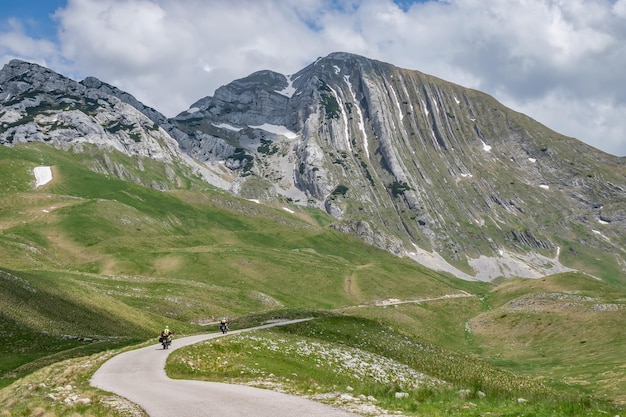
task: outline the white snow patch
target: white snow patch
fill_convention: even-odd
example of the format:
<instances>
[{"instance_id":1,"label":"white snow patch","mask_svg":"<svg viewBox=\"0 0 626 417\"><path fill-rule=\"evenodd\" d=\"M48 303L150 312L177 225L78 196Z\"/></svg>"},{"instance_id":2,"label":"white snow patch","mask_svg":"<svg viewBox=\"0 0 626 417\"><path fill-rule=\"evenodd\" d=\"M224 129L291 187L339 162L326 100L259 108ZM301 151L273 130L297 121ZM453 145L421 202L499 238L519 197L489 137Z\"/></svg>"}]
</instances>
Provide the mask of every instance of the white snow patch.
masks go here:
<instances>
[{"instance_id":1,"label":"white snow patch","mask_svg":"<svg viewBox=\"0 0 626 417\"><path fill-rule=\"evenodd\" d=\"M478 119L475 118L470 118L471 121L474 122Z\"/></svg>"},{"instance_id":2,"label":"white snow patch","mask_svg":"<svg viewBox=\"0 0 626 417\"><path fill-rule=\"evenodd\" d=\"M492 146L488 145L483 141L481 140L483 146L483 150L486 152L490 152L492 148Z\"/></svg>"},{"instance_id":3,"label":"white snow patch","mask_svg":"<svg viewBox=\"0 0 626 417\"><path fill-rule=\"evenodd\" d=\"M460 102L456 96L454 96L454 99L457 105L461 103Z\"/></svg>"},{"instance_id":4,"label":"white snow patch","mask_svg":"<svg viewBox=\"0 0 626 417\"><path fill-rule=\"evenodd\" d=\"M528 159L531 163L535 163L536 161L536 159L534 158L528 158Z\"/></svg>"},{"instance_id":5,"label":"white snow patch","mask_svg":"<svg viewBox=\"0 0 626 417\"><path fill-rule=\"evenodd\" d=\"M238 131L242 130L242 128L238 128L231 125L225 123L221 123L217 124L216 123L212 123L212 125L216 127L234 131Z\"/></svg>"},{"instance_id":6,"label":"white snow patch","mask_svg":"<svg viewBox=\"0 0 626 417\"><path fill-rule=\"evenodd\" d=\"M276 93L286 96L290 98L293 97L293 96L296 91L296 90L293 86L293 81L291 77L291 75L286 75L287 80L288 82L288 86L284 89L279 91L275 90Z\"/></svg>"},{"instance_id":7,"label":"white snow patch","mask_svg":"<svg viewBox=\"0 0 626 417\"><path fill-rule=\"evenodd\" d=\"M192 114L200 110L200 109L196 107L192 107L187 110L187 113Z\"/></svg>"},{"instance_id":8,"label":"white snow patch","mask_svg":"<svg viewBox=\"0 0 626 417\"><path fill-rule=\"evenodd\" d=\"M281 208L285 211L287 211L287 212L292 214L296 213L292 210L286 207Z\"/></svg>"},{"instance_id":9,"label":"white snow patch","mask_svg":"<svg viewBox=\"0 0 626 417\"><path fill-rule=\"evenodd\" d=\"M592 229L592 232L598 235L604 239L608 241L610 241L610 239L599 231L594 229Z\"/></svg>"},{"instance_id":10,"label":"white snow patch","mask_svg":"<svg viewBox=\"0 0 626 417\"><path fill-rule=\"evenodd\" d=\"M247 200L255 203L260 204L260 201L257 199L249 199Z\"/></svg>"},{"instance_id":11,"label":"white snow patch","mask_svg":"<svg viewBox=\"0 0 626 417\"><path fill-rule=\"evenodd\" d=\"M473 174L469 173L460 173L461 177L466 178L472 178L473 176Z\"/></svg>"},{"instance_id":12,"label":"white snow patch","mask_svg":"<svg viewBox=\"0 0 626 417\"><path fill-rule=\"evenodd\" d=\"M335 74L338 74L336 75L340 74L341 70L337 65L333 65L333 68L335 72Z\"/></svg>"},{"instance_id":13,"label":"white snow patch","mask_svg":"<svg viewBox=\"0 0 626 417\"><path fill-rule=\"evenodd\" d=\"M549 190L549 186L545 184L540 184L539 187L544 189Z\"/></svg>"},{"instance_id":14,"label":"white snow patch","mask_svg":"<svg viewBox=\"0 0 626 417\"><path fill-rule=\"evenodd\" d=\"M36 182L35 186L38 187L42 186L46 184L52 180L52 174L51 167L47 166L38 166L40 167L35 167L33 171L35 176Z\"/></svg>"},{"instance_id":15,"label":"white snow patch","mask_svg":"<svg viewBox=\"0 0 626 417\"><path fill-rule=\"evenodd\" d=\"M601 224L606 225L610 223L601 219L598 219L598 222Z\"/></svg>"},{"instance_id":16,"label":"white snow patch","mask_svg":"<svg viewBox=\"0 0 626 417\"><path fill-rule=\"evenodd\" d=\"M267 123L262 124L264 125L254 126L249 126L252 128L264 130L271 133L284 136L290 139L295 139L298 135L290 130L286 126L275 125Z\"/></svg>"}]
</instances>

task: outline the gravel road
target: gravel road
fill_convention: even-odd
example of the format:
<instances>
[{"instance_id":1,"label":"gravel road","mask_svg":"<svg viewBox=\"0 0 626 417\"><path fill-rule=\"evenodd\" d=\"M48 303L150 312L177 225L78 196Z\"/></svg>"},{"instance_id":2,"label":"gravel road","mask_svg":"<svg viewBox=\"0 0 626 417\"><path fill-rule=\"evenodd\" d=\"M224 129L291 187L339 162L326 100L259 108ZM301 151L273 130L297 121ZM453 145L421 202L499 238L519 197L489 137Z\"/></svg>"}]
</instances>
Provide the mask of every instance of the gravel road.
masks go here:
<instances>
[{"instance_id":1,"label":"gravel road","mask_svg":"<svg viewBox=\"0 0 626 417\"><path fill-rule=\"evenodd\" d=\"M92 386L120 395L139 405L152 417L198 417L209 416L266 417L305 417L309 416L340 417L357 416L317 402L268 390L245 386L211 382L186 380L174 380L167 377L164 369L167 355L175 349L209 339L222 336L221 332L174 339L170 349L165 350L158 344L120 354L105 362L90 380ZM294 323L301 320L274 323L253 328L228 332L233 334L253 330Z\"/></svg>"}]
</instances>

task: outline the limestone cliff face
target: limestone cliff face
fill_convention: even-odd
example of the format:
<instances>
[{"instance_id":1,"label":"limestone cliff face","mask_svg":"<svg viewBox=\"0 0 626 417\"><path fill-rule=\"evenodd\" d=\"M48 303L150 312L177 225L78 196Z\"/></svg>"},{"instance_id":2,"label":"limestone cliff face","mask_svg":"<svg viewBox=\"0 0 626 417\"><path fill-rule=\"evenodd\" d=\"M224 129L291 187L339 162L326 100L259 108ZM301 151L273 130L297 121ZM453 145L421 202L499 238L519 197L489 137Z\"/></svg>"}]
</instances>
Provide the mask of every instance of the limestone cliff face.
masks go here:
<instances>
[{"instance_id":1,"label":"limestone cliff face","mask_svg":"<svg viewBox=\"0 0 626 417\"><path fill-rule=\"evenodd\" d=\"M423 258L425 253L440 255L458 268L449 268L455 274L491 279L497 276L533 276L566 270L559 262L559 249L571 239L604 251L614 251L624 258L626 222L625 159L607 155L572 138L564 137L527 117L505 107L487 95L417 72L351 54L334 53L289 76L263 70L218 89L213 97L204 97L171 121L196 140L195 144L181 143L181 148L206 161L225 159L239 176L236 191L250 198L275 198L280 195L294 202L321 207L337 219L335 227L395 253ZM212 145L223 143L218 152L206 154L205 140ZM486 258L493 260L487 269L477 260ZM222 152L230 144L231 155ZM255 187L245 187L254 178Z\"/></svg>"}]
</instances>

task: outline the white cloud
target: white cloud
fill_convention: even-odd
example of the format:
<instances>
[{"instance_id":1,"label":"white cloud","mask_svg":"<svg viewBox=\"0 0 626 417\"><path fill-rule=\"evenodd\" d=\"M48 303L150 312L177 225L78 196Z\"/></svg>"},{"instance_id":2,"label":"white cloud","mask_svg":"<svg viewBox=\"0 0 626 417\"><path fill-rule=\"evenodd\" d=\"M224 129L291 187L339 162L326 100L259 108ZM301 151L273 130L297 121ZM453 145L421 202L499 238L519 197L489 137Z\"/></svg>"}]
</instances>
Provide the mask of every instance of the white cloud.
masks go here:
<instances>
[{"instance_id":1,"label":"white cloud","mask_svg":"<svg viewBox=\"0 0 626 417\"><path fill-rule=\"evenodd\" d=\"M613 8L613 12L618 16L624 18L626 18L626 0L617 0L614 5Z\"/></svg>"},{"instance_id":2,"label":"white cloud","mask_svg":"<svg viewBox=\"0 0 626 417\"><path fill-rule=\"evenodd\" d=\"M14 58L28 59L33 62L43 65L48 65L58 59L59 52L55 44L49 40L41 39L34 39L28 36L21 21L14 18L10 18L5 21L4 29L0 29L0 63L7 62Z\"/></svg>"},{"instance_id":3,"label":"white cloud","mask_svg":"<svg viewBox=\"0 0 626 417\"><path fill-rule=\"evenodd\" d=\"M626 110L626 104L608 104L604 101L588 100L573 100L559 93L553 93L532 102L518 103L507 103L506 98L503 102L523 113L548 126L559 133L582 140L586 138L594 138L586 141L595 147L619 155L626 155L624 117Z\"/></svg>"},{"instance_id":4,"label":"white cloud","mask_svg":"<svg viewBox=\"0 0 626 417\"><path fill-rule=\"evenodd\" d=\"M335 51L352 52L407 68L422 71L459 84L487 92L505 104L534 118L561 133L576 137L611 153L626 156L626 125L623 116L626 105L625 73L626 59L626 0L453 0L417 2L404 11L389 0L176 0L68 0L67 5L55 15L60 29L58 46L49 41L29 39L18 25L0 32L0 60L16 56L37 62L57 63L56 71L69 62L64 74L93 75L135 95L139 99L170 116L186 109L199 98L212 94L217 87L261 69L270 69L289 75L320 57Z\"/></svg>"}]
</instances>

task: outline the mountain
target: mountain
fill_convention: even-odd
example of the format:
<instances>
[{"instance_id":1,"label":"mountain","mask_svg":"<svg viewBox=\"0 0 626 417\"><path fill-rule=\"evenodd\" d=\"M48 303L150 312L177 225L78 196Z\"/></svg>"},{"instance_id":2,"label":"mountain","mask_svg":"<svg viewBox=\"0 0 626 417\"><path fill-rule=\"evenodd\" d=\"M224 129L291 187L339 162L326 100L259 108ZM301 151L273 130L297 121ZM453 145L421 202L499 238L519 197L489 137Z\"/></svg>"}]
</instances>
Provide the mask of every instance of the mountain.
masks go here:
<instances>
[{"instance_id":1,"label":"mountain","mask_svg":"<svg viewBox=\"0 0 626 417\"><path fill-rule=\"evenodd\" d=\"M262 70L217 89L213 97L202 98L171 120L113 86L91 77L78 83L42 67L13 60L0 71L0 143L10 146L27 141L43 141L65 150L83 151L84 144L93 144L100 150L91 168L160 189L175 189L191 174L245 199L322 209L335 219L331 226L378 247L465 279L490 281L502 277L537 277L576 269L607 280L623 280L626 253L626 159L608 155L573 138L565 137L521 114L508 109L490 96L414 71L347 53L332 53L290 76ZM164 174L158 179L142 180L142 165L149 160L162 161ZM111 163L111 149L133 158L133 166Z\"/></svg>"},{"instance_id":2,"label":"mountain","mask_svg":"<svg viewBox=\"0 0 626 417\"><path fill-rule=\"evenodd\" d=\"M572 138L562 136L529 118L503 106L488 95L420 73L351 54L332 53L290 76L262 70L217 89L214 96L202 98L172 120L189 137L179 141L182 150L207 163L222 163L235 175L229 189L242 197L260 199L283 198L294 203L322 208L337 219L334 227L397 254L413 258L436 269L445 269L462 278L490 280L500 276L536 277L575 268L602 276L602 271L584 264L600 256L612 266L612 273L623 274L626 237L626 159L608 155Z\"/></svg>"},{"instance_id":3,"label":"mountain","mask_svg":"<svg viewBox=\"0 0 626 417\"><path fill-rule=\"evenodd\" d=\"M200 175L204 169L181 152L177 142L165 129L169 127L166 118L156 111L144 106L130 95L91 77L79 83L41 66L13 59L0 72L0 144L8 146L31 142L45 142L57 148L78 153L88 152L89 145L99 150L91 162L91 167L94 171L112 174L116 177L129 180L159 189L178 188L188 175ZM141 180L141 172L145 170L143 164L157 161L163 164L163 175L156 181L146 183ZM134 158L133 167L114 162L111 152L117 152Z\"/></svg>"}]
</instances>

